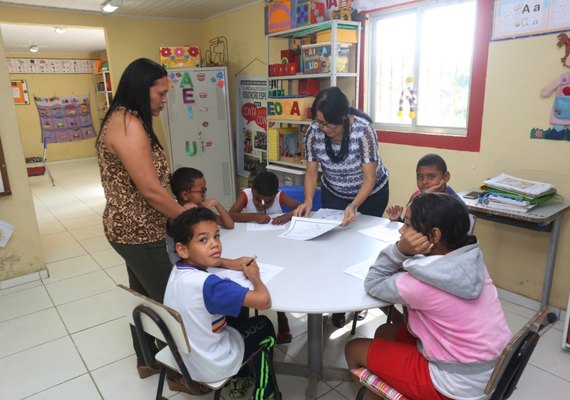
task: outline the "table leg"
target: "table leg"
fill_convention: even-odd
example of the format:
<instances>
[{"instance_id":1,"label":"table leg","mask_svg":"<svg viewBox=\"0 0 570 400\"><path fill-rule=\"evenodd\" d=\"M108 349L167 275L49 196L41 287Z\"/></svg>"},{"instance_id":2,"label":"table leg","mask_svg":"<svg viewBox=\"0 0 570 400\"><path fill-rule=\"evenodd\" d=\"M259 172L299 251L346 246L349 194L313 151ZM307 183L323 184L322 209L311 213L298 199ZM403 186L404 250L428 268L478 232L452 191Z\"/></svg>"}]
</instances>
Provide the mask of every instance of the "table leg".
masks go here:
<instances>
[{"instance_id":1,"label":"table leg","mask_svg":"<svg viewBox=\"0 0 570 400\"><path fill-rule=\"evenodd\" d=\"M552 227L550 245L547 260L544 278L543 288L541 298L541 307L547 306L549 304L551 288L553 279L555 260L559 238L561 222L561 216L558 216L552 223Z\"/></svg>"}]
</instances>

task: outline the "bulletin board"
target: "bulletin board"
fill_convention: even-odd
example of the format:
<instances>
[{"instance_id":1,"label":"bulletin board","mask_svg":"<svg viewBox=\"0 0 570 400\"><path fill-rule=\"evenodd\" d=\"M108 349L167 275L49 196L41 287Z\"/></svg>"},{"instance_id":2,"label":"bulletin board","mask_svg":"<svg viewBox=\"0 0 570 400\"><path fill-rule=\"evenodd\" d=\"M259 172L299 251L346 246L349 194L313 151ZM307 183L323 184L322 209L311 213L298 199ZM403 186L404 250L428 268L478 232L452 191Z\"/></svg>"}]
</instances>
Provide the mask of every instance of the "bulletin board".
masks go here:
<instances>
[{"instance_id":1,"label":"bulletin board","mask_svg":"<svg viewBox=\"0 0 570 400\"><path fill-rule=\"evenodd\" d=\"M570 0L536 0L532 1L510 0L494 0L492 40L502 40L520 37L551 33L570 29Z\"/></svg>"},{"instance_id":2,"label":"bulletin board","mask_svg":"<svg viewBox=\"0 0 570 400\"><path fill-rule=\"evenodd\" d=\"M0 140L0 196L11 195L10 185L9 183L6 164L3 151L1 139Z\"/></svg>"}]
</instances>

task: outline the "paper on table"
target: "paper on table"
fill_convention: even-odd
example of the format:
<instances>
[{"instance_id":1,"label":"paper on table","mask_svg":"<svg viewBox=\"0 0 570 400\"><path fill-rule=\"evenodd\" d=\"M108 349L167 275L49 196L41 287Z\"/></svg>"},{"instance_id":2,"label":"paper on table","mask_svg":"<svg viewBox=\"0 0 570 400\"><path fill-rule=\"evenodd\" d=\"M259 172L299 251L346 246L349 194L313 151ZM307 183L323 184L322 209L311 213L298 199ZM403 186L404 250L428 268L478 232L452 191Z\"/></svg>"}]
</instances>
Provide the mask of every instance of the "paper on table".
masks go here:
<instances>
[{"instance_id":1,"label":"paper on table","mask_svg":"<svg viewBox=\"0 0 570 400\"><path fill-rule=\"evenodd\" d=\"M215 268L209 268L208 272L212 273L224 279L228 279L233 281L239 284L244 287L251 289L253 289L253 285L249 279L245 275L243 271L239 271L223 268L213 267ZM275 276L282 271L284 267L258 262L257 261L258 268L259 266L261 280L266 284Z\"/></svg>"},{"instance_id":2,"label":"paper on table","mask_svg":"<svg viewBox=\"0 0 570 400\"><path fill-rule=\"evenodd\" d=\"M365 280L367 274L370 267L376 260L377 256L373 256L361 262L347 268L343 272L362 280Z\"/></svg>"},{"instance_id":3,"label":"paper on table","mask_svg":"<svg viewBox=\"0 0 570 400\"><path fill-rule=\"evenodd\" d=\"M271 221L265 224L261 224L256 222L248 222L246 226L246 230L249 231L258 231L277 230L281 230L286 228L288 224L279 225L275 225L271 223ZM283 214L269 214L270 218L273 219Z\"/></svg>"},{"instance_id":4,"label":"paper on table","mask_svg":"<svg viewBox=\"0 0 570 400\"><path fill-rule=\"evenodd\" d=\"M404 224L396 221L390 221L382 220L380 224L373 227L364 229L359 231L361 233L365 235L370 236L387 243L396 243L400 238L399 228Z\"/></svg>"},{"instance_id":5,"label":"paper on table","mask_svg":"<svg viewBox=\"0 0 570 400\"><path fill-rule=\"evenodd\" d=\"M324 208L322 208L317 211L311 216L313 218L320 219L337 220L342 221L344 217L344 210L340 210ZM356 212L357 216L362 214L360 212Z\"/></svg>"},{"instance_id":6,"label":"paper on table","mask_svg":"<svg viewBox=\"0 0 570 400\"><path fill-rule=\"evenodd\" d=\"M14 230L14 226L10 224L7 222L0 220L0 247L5 247L12 234Z\"/></svg>"},{"instance_id":7,"label":"paper on table","mask_svg":"<svg viewBox=\"0 0 570 400\"><path fill-rule=\"evenodd\" d=\"M297 240L308 240L319 236L331 230L340 225L341 221L335 220L317 219L311 218L293 217L289 225L289 229L285 232L279 235L279 237L287 238Z\"/></svg>"}]
</instances>

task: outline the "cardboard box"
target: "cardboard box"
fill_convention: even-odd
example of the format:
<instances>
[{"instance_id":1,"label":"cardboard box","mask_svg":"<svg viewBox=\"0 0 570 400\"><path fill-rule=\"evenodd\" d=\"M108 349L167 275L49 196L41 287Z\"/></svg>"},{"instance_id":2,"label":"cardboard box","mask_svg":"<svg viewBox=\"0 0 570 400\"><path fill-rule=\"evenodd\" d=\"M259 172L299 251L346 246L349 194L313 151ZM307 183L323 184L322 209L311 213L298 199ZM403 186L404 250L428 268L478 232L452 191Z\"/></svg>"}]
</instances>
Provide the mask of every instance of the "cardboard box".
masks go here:
<instances>
[{"instance_id":1,"label":"cardboard box","mask_svg":"<svg viewBox=\"0 0 570 400\"><path fill-rule=\"evenodd\" d=\"M317 73L331 73L331 67L332 57L331 50L331 45L315 44L317 45L308 45L302 47L302 60L301 71L306 74ZM336 73L354 72L354 55L352 49L352 44L337 43Z\"/></svg>"},{"instance_id":2,"label":"cardboard box","mask_svg":"<svg viewBox=\"0 0 570 400\"><path fill-rule=\"evenodd\" d=\"M295 26L293 22L292 13L296 6L296 0L274 0L265 7L266 23L266 34L285 30L293 28Z\"/></svg>"},{"instance_id":3,"label":"cardboard box","mask_svg":"<svg viewBox=\"0 0 570 400\"><path fill-rule=\"evenodd\" d=\"M267 98L267 118L270 120L307 120L311 119L310 114L310 110L315 98L312 96L282 96L284 97Z\"/></svg>"},{"instance_id":4,"label":"cardboard box","mask_svg":"<svg viewBox=\"0 0 570 400\"><path fill-rule=\"evenodd\" d=\"M44 175L45 171L45 167L42 162L35 162L33 163L26 163L27 173L28 176L37 176Z\"/></svg>"},{"instance_id":5,"label":"cardboard box","mask_svg":"<svg viewBox=\"0 0 570 400\"><path fill-rule=\"evenodd\" d=\"M310 24L314 24L318 22L324 22L326 14L325 7L324 3L312 0L303 1L299 0L295 8L295 12L294 23L296 27Z\"/></svg>"},{"instance_id":6,"label":"cardboard box","mask_svg":"<svg viewBox=\"0 0 570 400\"><path fill-rule=\"evenodd\" d=\"M354 29L345 29L341 28L337 30L337 42L348 43L358 43L358 30ZM330 29L322 31L316 33L316 37L317 43L326 43L332 41L332 32Z\"/></svg>"}]
</instances>

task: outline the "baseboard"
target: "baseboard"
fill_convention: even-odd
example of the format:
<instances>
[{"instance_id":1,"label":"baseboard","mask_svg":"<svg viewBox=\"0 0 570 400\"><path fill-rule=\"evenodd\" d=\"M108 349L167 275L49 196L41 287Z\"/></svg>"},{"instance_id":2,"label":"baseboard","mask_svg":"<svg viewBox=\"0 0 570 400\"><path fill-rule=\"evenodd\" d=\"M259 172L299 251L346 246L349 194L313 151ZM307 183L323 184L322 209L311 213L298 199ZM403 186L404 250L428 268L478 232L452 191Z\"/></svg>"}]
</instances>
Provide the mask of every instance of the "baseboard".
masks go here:
<instances>
[{"instance_id":1,"label":"baseboard","mask_svg":"<svg viewBox=\"0 0 570 400\"><path fill-rule=\"evenodd\" d=\"M534 311L538 311L540 307L540 302L535 300L530 299L521 295L510 292L501 288L497 288L499 296L502 299L523 307L530 309ZM548 311L556 314L559 320L564 320L568 311L566 311L550 306Z\"/></svg>"},{"instance_id":2,"label":"baseboard","mask_svg":"<svg viewBox=\"0 0 570 400\"><path fill-rule=\"evenodd\" d=\"M40 280L44 278L48 278L49 274L47 269L42 269L42 270L25 275L20 276L15 278L8 279L0 282L0 290L6 289L21 285Z\"/></svg>"}]
</instances>

